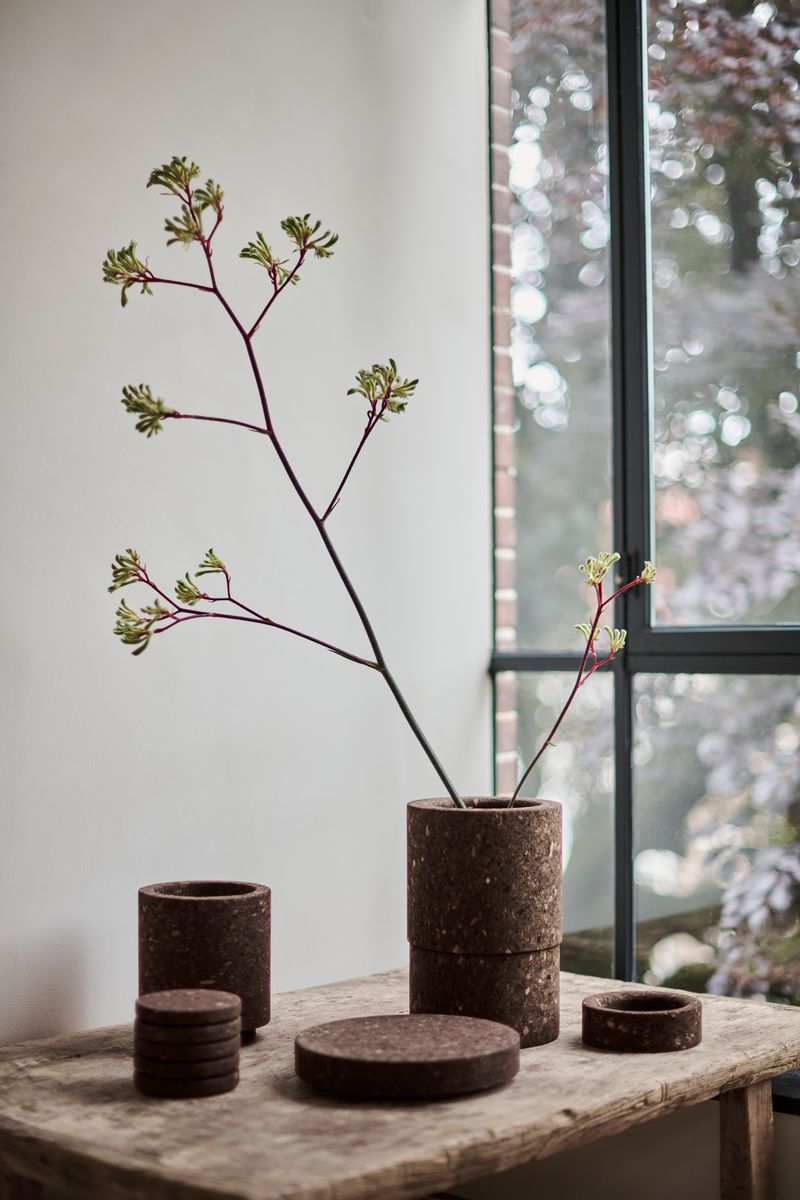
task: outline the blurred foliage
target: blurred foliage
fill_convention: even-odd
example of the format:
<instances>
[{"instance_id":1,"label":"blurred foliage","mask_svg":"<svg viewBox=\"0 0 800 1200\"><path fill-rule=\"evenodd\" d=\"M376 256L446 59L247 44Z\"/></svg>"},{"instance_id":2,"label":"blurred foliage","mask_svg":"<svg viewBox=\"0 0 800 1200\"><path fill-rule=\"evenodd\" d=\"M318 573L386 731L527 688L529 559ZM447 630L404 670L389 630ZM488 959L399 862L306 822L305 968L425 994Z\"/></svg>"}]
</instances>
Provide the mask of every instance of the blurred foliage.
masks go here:
<instances>
[{"instance_id":1,"label":"blurred foliage","mask_svg":"<svg viewBox=\"0 0 800 1200\"><path fill-rule=\"evenodd\" d=\"M790 0L771 2L654 0L648 5L648 105L653 317L653 461L658 579L654 589L655 618L665 624L779 623L800 621L800 61L800 8ZM540 649L570 648L577 595L570 563L610 540L609 222L603 0L565 0L559 5L513 0L514 141L511 149L513 358L517 403L520 643ZM800 846L800 712L797 681L784 678L640 677L636 697L639 909L643 919L670 918L672 925L652 948L648 970L654 980L690 976L717 991L800 998ZM574 840L567 865L568 910L592 927L593 897L609 907L611 724L578 708L569 729L569 759L553 757L541 785L566 802ZM522 726L546 722L548 676L520 677Z\"/></svg>"}]
</instances>

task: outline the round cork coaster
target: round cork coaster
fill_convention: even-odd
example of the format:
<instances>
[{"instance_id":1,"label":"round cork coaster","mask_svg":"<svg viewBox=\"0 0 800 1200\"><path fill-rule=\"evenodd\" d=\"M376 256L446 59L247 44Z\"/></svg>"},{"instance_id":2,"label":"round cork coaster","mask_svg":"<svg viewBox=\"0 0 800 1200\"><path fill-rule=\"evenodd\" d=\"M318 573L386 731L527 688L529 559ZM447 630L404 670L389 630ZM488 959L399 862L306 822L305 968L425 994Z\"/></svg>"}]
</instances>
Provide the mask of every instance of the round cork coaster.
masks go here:
<instances>
[{"instance_id":1,"label":"round cork coaster","mask_svg":"<svg viewBox=\"0 0 800 1200\"><path fill-rule=\"evenodd\" d=\"M187 1026L167 1026L155 1024L137 1018L134 1023L134 1037L139 1040L173 1046L215 1043L235 1037L241 1037L240 1018L209 1025Z\"/></svg>"},{"instance_id":2,"label":"round cork coaster","mask_svg":"<svg viewBox=\"0 0 800 1200\"><path fill-rule=\"evenodd\" d=\"M134 1054L143 1059L158 1061L181 1062L200 1062L229 1057L240 1052L240 1038L236 1036L217 1041L200 1043L174 1044L151 1041L137 1035L134 1040Z\"/></svg>"},{"instance_id":3,"label":"round cork coaster","mask_svg":"<svg viewBox=\"0 0 800 1200\"><path fill-rule=\"evenodd\" d=\"M432 1014L416 1014L364 1017L335 1021L308 1029L295 1039L295 1070L303 1081L322 1089L356 1096L406 1099L453 1096L484 1090L509 1082L519 1070L520 1044L519 1034L510 1027L479 1018Z\"/></svg>"},{"instance_id":4,"label":"round cork coaster","mask_svg":"<svg viewBox=\"0 0 800 1200\"><path fill-rule=\"evenodd\" d=\"M184 1061L178 1062L147 1059L137 1052L134 1058L134 1068L136 1072L153 1078L191 1080L210 1078L235 1073L239 1068L239 1055L238 1048L236 1053L225 1058L200 1061Z\"/></svg>"},{"instance_id":5,"label":"round cork coaster","mask_svg":"<svg viewBox=\"0 0 800 1200\"><path fill-rule=\"evenodd\" d=\"M155 1078L135 1070L133 1078L136 1088L146 1095L163 1098L185 1099L207 1097L226 1093L235 1089L239 1081L239 1073L235 1072L225 1075L189 1080Z\"/></svg>"},{"instance_id":6,"label":"round cork coaster","mask_svg":"<svg viewBox=\"0 0 800 1200\"><path fill-rule=\"evenodd\" d=\"M147 1022L160 1025L181 1027L213 1024L230 1021L241 1016L241 999L232 993L205 989L176 989L147 994L139 997L136 1002L136 1015Z\"/></svg>"}]
</instances>

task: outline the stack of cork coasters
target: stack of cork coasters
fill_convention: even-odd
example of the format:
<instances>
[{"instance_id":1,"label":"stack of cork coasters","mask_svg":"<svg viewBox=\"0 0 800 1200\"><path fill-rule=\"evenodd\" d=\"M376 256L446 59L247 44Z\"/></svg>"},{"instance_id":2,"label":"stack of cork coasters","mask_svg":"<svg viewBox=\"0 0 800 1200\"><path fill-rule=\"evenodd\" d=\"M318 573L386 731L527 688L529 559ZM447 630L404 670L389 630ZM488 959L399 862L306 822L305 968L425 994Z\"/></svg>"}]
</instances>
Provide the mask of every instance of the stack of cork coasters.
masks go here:
<instances>
[{"instance_id":1,"label":"stack of cork coasters","mask_svg":"<svg viewBox=\"0 0 800 1200\"><path fill-rule=\"evenodd\" d=\"M136 1019L134 1027L134 1084L142 1092L150 1096L170 1098L197 1098L231 1092L239 1082L239 1058L241 1039L241 999L232 993L202 989L183 989L158 992L139 997L136 1003Z\"/></svg>"}]
</instances>

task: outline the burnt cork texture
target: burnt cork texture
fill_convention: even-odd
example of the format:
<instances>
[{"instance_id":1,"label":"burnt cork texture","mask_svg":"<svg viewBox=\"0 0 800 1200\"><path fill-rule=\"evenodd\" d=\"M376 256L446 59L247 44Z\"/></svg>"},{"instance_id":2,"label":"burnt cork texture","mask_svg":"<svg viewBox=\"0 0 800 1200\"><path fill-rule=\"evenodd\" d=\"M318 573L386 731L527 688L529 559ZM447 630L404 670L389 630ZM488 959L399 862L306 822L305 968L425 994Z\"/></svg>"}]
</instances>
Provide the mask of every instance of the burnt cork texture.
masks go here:
<instances>
[{"instance_id":1,"label":"burnt cork texture","mask_svg":"<svg viewBox=\"0 0 800 1200\"><path fill-rule=\"evenodd\" d=\"M453 1096L484 1090L509 1082L519 1070L520 1039L512 1029L489 1021L438 1015L381 1015L339 1020L303 1031L295 1040L295 1068L299 1078L321 1089L364 1097L411 1098Z\"/></svg>"},{"instance_id":2,"label":"burnt cork texture","mask_svg":"<svg viewBox=\"0 0 800 1200\"><path fill-rule=\"evenodd\" d=\"M444 1013L484 1018L510 1026L517 1031L523 1048L553 1042L559 1035L559 970L560 948L556 946L543 950L507 955L456 955L427 950L410 945L410 1011L416 1013Z\"/></svg>"},{"instance_id":3,"label":"burnt cork texture","mask_svg":"<svg viewBox=\"0 0 800 1200\"><path fill-rule=\"evenodd\" d=\"M411 947L410 1002L411 1012L463 1013L509 1024L519 1032L523 1048L555 1040L559 1029L559 948L562 938L561 807L545 800L519 800L512 809L504 798L468 798L468 811L458 810L449 799L416 800L408 805L408 936Z\"/></svg>"},{"instance_id":4,"label":"burnt cork texture","mask_svg":"<svg viewBox=\"0 0 800 1200\"><path fill-rule=\"evenodd\" d=\"M232 993L242 999L241 1026L243 1038L251 1038L255 1030L270 1021L270 889L260 884L220 881L186 881L156 884L139 889L139 994L186 988L212 989Z\"/></svg>"},{"instance_id":5,"label":"burnt cork texture","mask_svg":"<svg viewBox=\"0 0 800 1200\"><path fill-rule=\"evenodd\" d=\"M631 989L593 995L584 999L582 1006L582 1037L584 1043L597 1049L627 1053L660 1053L686 1050L698 1045L702 1039L702 1003L696 996L662 990Z\"/></svg>"},{"instance_id":6,"label":"burnt cork texture","mask_svg":"<svg viewBox=\"0 0 800 1200\"><path fill-rule=\"evenodd\" d=\"M414 946L456 954L517 953L549 948L562 942L561 807L553 802L524 800L509 809L504 799L466 799L470 811L457 810L450 799L412 801L408 807L408 938Z\"/></svg>"}]
</instances>

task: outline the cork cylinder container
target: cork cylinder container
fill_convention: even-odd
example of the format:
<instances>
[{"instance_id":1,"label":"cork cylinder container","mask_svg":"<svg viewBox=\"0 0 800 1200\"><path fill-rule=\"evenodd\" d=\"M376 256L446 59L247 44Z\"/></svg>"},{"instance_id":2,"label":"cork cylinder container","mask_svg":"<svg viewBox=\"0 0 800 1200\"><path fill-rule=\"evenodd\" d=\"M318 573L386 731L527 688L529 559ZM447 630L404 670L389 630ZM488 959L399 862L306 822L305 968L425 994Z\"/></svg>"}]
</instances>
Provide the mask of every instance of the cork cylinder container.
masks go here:
<instances>
[{"instance_id":1,"label":"cork cylinder container","mask_svg":"<svg viewBox=\"0 0 800 1200\"><path fill-rule=\"evenodd\" d=\"M559 1032L559 960L562 929L561 805L545 800L520 799L509 809L507 798L465 798L468 810L457 809L450 799L415 800L408 805L408 937L410 945L410 1012L464 1014L496 1021L517 1029L523 1047L543 1044L556 1039Z\"/></svg>"},{"instance_id":2,"label":"cork cylinder container","mask_svg":"<svg viewBox=\"0 0 800 1200\"><path fill-rule=\"evenodd\" d=\"M255 883L220 881L185 881L153 884L139 889L139 996L173 989L204 988L233 993L242 999L241 1021L242 1041L252 1040L257 1029L270 1021L270 937L271 889Z\"/></svg>"}]
</instances>

